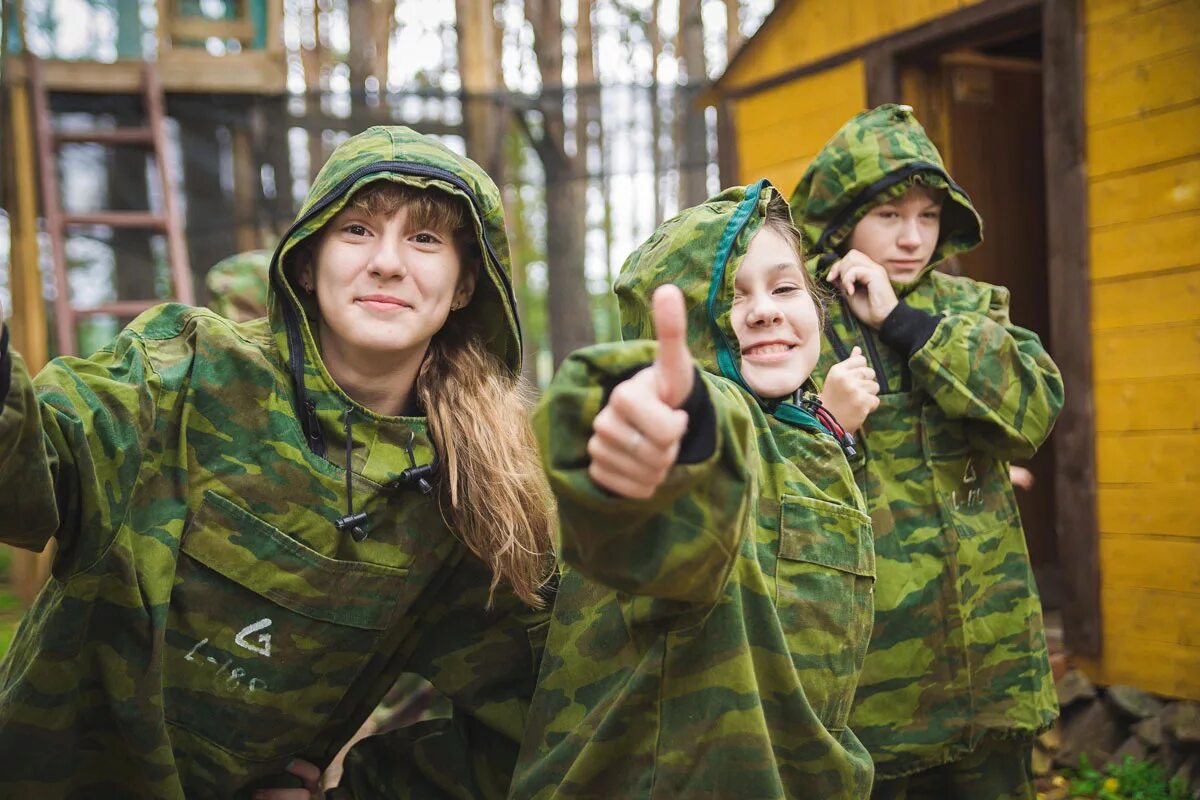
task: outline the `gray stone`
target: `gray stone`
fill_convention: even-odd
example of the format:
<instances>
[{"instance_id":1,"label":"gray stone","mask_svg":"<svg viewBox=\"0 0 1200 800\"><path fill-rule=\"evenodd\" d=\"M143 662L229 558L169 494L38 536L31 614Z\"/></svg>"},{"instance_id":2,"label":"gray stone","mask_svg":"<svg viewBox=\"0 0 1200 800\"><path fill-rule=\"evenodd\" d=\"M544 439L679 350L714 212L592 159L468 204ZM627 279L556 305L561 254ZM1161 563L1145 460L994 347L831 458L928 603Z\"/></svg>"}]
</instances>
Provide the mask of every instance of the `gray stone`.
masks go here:
<instances>
[{"instance_id":1,"label":"gray stone","mask_svg":"<svg viewBox=\"0 0 1200 800\"><path fill-rule=\"evenodd\" d=\"M1191 744L1200 743L1200 703L1184 701L1170 704L1163 714L1163 727L1168 736L1176 741Z\"/></svg>"},{"instance_id":2,"label":"gray stone","mask_svg":"<svg viewBox=\"0 0 1200 800\"><path fill-rule=\"evenodd\" d=\"M1134 724L1131 729L1144 743L1151 747L1160 747L1163 743L1163 725L1161 715L1156 716L1140 721Z\"/></svg>"},{"instance_id":3,"label":"gray stone","mask_svg":"<svg viewBox=\"0 0 1200 800\"><path fill-rule=\"evenodd\" d=\"M1114 714L1104 701L1097 698L1079 706L1062 719L1062 745L1055 757L1055 762L1061 765L1073 767L1078 766L1079 756L1086 753L1091 764L1102 764L1125 740Z\"/></svg>"},{"instance_id":4,"label":"gray stone","mask_svg":"<svg viewBox=\"0 0 1200 800\"><path fill-rule=\"evenodd\" d=\"M1160 712L1164 706L1163 702L1149 693L1135 687L1123 685L1110 686L1106 691L1106 699L1127 719L1142 720L1153 716Z\"/></svg>"},{"instance_id":5,"label":"gray stone","mask_svg":"<svg viewBox=\"0 0 1200 800\"><path fill-rule=\"evenodd\" d=\"M1060 707L1065 709L1078 701L1086 699L1090 700L1097 696L1096 688L1080 670L1071 670L1062 676L1056 684L1056 688Z\"/></svg>"},{"instance_id":6,"label":"gray stone","mask_svg":"<svg viewBox=\"0 0 1200 800\"><path fill-rule=\"evenodd\" d=\"M1137 736L1130 736L1117 750L1112 753L1108 759L1107 763L1117 765L1121 764L1126 756L1132 756L1135 761L1141 761L1145 760L1149 754L1149 749L1143 741Z\"/></svg>"}]
</instances>

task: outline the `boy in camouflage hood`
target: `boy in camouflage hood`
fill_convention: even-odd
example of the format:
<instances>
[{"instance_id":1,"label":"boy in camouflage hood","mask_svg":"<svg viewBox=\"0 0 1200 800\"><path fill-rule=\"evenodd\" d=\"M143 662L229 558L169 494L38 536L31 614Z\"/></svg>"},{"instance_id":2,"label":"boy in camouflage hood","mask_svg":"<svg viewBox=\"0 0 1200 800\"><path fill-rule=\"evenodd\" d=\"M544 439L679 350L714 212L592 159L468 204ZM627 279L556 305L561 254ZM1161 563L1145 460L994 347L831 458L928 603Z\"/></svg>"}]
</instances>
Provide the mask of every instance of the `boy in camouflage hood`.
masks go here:
<instances>
[{"instance_id":1,"label":"boy in camouflage hood","mask_svg":"<svg viewBox=\"0 0 1200 800\"><path fill-rule=\"evenodd\" d=\"M411 763L428 765L436 751L443 771L429 778L411 770L405 796L440 797L448 780L462 797L502 797L507 788L536 668L527 630L546 616L531 609L549 545L550 504L516 387L521 352L499 192L477 165L409 129L372 128L340 145L319 174L299 216L272 258L269 316L239 325L206 310L167 304L147 311L92 358L57 358L32 381L21 356L0 342L0 539L36 551L57 539L53 576L29 610L0 669L0 796L11 797L217 798L250 796L256 787L286 785L285 767L295 758L325 765L356 730L402 671L421 674L454 703L445 749L433 737L420 743ZM490 466L479 454L477 423L495 427L494 451L507 478L482 486L472 478ZM508 532L508 548L478 538L483 524ZM456 405L444 400L446 377L453 377ZM493 490L508 492L509 505L487 502Z\"/></svg>"},{"instance_id":2,"label":"boy in camouflage hood","mask_svg":"<svg viewBox=\"0 0 1200 800\"><path fill-rule=\"evenodd\" d=\"M270 267L273 253L269 250L253 250L236 254L223 259L211 268L206 275L206 285L210 296L209 307L218 314L236 322L245 322L266 315L270 280Z\"/></svg>"},{"instance_id":3,"label":"boy in camouflage hood","mask_svg":"<svg viewBox=\"0 0 1200 800\"><path fill-rule=\"evenodd\" d=\"M1032 736L1049 726L1057 713L1039 601L1008 473L1009 459L1029 458L1047 437L1064 400L1060 375L1035 334L1011 323L1006 289L933 270L941 260L979 245L982 225L966 193L949 178L938 153L907 106L886 105L854 117L824 147L800 181L790 205L811 247L810 270L843 294L830 311L819 375L829 374L821 397L849 426L861 427L861 459L853 461L871 509L878 562L874 631L850 721L876 761L876 798L970 798L1033 797L1028 769ZM854 376L830 367L860 344L871 357ZM862 390L876 383L878 398Z\"/></svg>"},{"instance_id":4,"label":"boy in camouflage hood","mask_svg":"<svg viewBox=\"0 0 1200 800\"><path fill-rule=\"evenodd\" d=\"M535 427L560 510L562 573L542 668L512 789L511 798L861 798L869 791L872 771L868 755L846 724L870 625L874 566L869 521L832 421L808 397L793 403L819 354L820 316L785 204L774 188L762 182L728 190L666 222L626 261L616 286L626 342L585 348L566 359L535 414Z\"/></svg>"}]
</instances>

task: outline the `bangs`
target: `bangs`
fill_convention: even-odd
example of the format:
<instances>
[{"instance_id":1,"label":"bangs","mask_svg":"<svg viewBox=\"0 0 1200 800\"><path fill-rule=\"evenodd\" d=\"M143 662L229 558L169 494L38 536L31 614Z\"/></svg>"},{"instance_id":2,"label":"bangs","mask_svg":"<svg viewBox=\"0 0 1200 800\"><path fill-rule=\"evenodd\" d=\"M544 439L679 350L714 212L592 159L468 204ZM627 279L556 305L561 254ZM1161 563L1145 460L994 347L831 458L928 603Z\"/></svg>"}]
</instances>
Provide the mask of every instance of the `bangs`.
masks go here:
<instances>
[{"instance_id":1,"label":"bangs","mask_svg":"<svg viewBox=\"0 0 1200 800\"><path fill-rule=\"evenodd\" d=\"M390 216L407 207L412 227L456 234L469 227L468 216L463 200L448 193L434 189L422 189L388 180L380 180L369 184L354 195L349 205L371 216Z\"/></svg>"}]
</instances>

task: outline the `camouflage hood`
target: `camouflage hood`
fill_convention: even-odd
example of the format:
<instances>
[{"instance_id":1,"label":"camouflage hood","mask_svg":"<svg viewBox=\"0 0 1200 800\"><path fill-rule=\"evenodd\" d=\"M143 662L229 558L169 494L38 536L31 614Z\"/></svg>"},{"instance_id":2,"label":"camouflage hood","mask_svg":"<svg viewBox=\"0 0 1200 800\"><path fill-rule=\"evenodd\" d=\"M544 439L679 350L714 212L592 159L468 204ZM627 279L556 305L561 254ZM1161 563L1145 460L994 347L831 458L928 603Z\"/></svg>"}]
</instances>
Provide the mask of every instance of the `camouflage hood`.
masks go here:
<instances>
[{"instance_id":1,"label":"camouflage hood","mask_svg":"<svg viewBox=\"0 0 1200 800\"><path fill-rule=\"evenodd\" d=\"M752 239L762 227L770 200L781 193L765 179L747 186L728 188L701 205L687 209L658 227L651 237L628 257L615 284L622 324L623 340L655 339L650 300L657 287L672 283L682 289L687 309L688 345L700 369L733 381L754 397L765 411L786 422L819 429L819 423L801 406L788 402L769 401L756 395L744 382L740 370L740 351L730 318L736 273Z\"/></svg>"},{"instance_id":2,"label":"camouflage hood","mask_svg":"<svg viewBox=\"0 0 1200 800\"><path fill-rule=\"evenodd\" d=\"M340 144L317 175L298 216L276 249L271 264L270 316L288 328L288 353L294 353L302 340L309 362L319 359L309 322L297 293L289 257L299 243L316 233L343 208L355 192L373 181L386 180L443 191L465 200L470 206L483 259L481 274L467 312L478 320L491 349L515 375L520 373L522 348L516 308L511 282L511 263L499 190L484 170L468 158L460 156L432 138L402 126L374 126Z\"/></svg>"},{"instance_id":3,"label":"camouflage hood","mask_svg":"<svg viewBox=\"0 0 1200 800\"><path fill-rule=\"evenodd\" d=\"M929 264L912 285L943 259L972 249L982 242L982 221L964 190L952 181L938 152L909 106L886 104L852 117L826 144L803 175L790 200L792 214L803 234L808 255L820 259L816 272L821 279L842 253L857 222L874 206L901 195L917 183L947 192L942 218L940 239Z\"/></svg>"}]
</instances>

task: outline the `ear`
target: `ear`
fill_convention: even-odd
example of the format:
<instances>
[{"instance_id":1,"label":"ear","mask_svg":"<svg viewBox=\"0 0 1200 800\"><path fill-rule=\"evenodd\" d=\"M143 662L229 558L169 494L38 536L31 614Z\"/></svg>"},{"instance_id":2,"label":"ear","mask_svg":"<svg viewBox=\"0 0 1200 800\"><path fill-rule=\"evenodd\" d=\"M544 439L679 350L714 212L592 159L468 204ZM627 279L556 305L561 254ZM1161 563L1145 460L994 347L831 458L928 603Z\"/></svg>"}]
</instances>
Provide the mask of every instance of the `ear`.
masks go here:
<instances>
[{"instance_id":1,"label":"ear","mask_svg":"<svg viewBox=\"0 0 1200 800\"><path fill-rule=\"evenodd\" d=\"M314 291L315 285L315 272L312 259L305 253L298 258L296 267L294 271L296 283L306 292L310 293Z\"/></svg>"},{"instance_id":2,"label":"ear","mask_svg":"<svg viewBox=\"0 0 1200 800\"><path fill-rule=\"evenodd\" d=\"M453 307L460 309L466 306L472 298L476 285L478 269L463 270L460 276L453 300Z\"/></svg>"}]
</instances>

